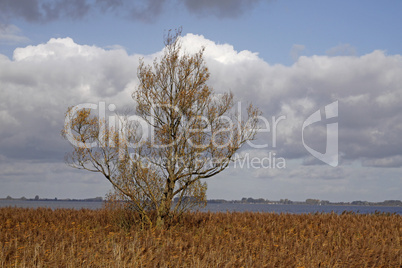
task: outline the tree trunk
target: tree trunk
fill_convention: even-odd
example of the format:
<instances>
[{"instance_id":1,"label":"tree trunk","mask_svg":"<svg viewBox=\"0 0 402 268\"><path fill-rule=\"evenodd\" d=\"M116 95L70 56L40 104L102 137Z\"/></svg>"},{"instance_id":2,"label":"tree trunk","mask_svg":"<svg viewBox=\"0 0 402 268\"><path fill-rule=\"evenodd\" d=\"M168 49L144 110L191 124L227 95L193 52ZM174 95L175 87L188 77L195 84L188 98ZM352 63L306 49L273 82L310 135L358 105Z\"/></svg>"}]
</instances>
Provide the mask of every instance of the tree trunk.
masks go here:
<instances>
[{"instance_id":1,"label":"tree trunk","mask_svg":"<svg viewBox=\"0 0 402 268\"><path fill-rule=\"evenodd\" d=\"M166 217L168 219L171 214L171 207L173 198L174 184L169 181L166 186L165 198L162 201L158 211L157 212L156 226L159 228L164 226L165 222Z\"/></svg>"}]
</instances>

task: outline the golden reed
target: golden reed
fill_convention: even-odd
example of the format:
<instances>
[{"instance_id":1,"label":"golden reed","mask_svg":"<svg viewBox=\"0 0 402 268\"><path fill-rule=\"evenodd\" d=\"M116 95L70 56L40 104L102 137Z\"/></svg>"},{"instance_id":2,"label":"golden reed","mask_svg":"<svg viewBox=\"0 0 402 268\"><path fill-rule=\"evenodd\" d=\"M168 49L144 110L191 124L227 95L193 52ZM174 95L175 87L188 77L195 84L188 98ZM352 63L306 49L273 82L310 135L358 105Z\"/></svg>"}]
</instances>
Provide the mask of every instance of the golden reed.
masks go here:
<instances>
[{"instance_id":1,"label":"golden reed","mask_svg":"<svg viewBox=\"0 0 402 268\"><path fill-rule=\"evenodd\" d=\"M376 214L365 215L348 213L341 214L304 214L300 215L265 213L209 213L193 212L184 214L180 219L172 220L170 226L162 229L145 228L139 224L134 223L135 217L109 209L94 210L50 209L0 208L0 267L402 267L402 215Z\"/></svg>"}]
</instances>

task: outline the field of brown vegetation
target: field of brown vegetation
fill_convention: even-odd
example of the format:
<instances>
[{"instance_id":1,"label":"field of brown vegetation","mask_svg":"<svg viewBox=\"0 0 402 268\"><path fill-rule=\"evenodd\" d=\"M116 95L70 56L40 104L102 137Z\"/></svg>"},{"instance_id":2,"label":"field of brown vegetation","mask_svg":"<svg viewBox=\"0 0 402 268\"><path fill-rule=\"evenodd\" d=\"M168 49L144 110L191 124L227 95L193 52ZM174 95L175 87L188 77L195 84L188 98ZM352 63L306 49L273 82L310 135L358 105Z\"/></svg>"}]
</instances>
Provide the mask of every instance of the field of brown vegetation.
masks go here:
<instances>
[{"instance_id":1,"label":"field of brown vegetation","mask_svg":"<svg viewBox=\"0 0 402 268\"><path fill-rule=\"evenodd\" d=\"M138 224L131 224L128 218L121 213L105 209L96 210L0 208L0 267L402 267L402 215L375 214L365 215L346 213L342 215L332 214L307 214L299 215L264 213L205 213L195 212L184 214L182 218L165 228L145 228Z\"/></svg>"}]
</instances>

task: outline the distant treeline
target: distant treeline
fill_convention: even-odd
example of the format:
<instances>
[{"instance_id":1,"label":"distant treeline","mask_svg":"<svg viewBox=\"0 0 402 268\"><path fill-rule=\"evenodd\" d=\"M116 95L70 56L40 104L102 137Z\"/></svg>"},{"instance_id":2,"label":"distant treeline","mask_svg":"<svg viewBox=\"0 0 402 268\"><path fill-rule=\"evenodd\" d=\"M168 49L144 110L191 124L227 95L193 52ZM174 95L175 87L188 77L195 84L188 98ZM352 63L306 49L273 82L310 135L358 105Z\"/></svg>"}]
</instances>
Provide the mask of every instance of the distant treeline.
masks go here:
<instances>
[{"instance_id":1,"label":"distant treeline","mask_svg":"<svg viewBox=\"0 0 402 268\"><path fill-rule=\"evenodd\" d=\"M240 200L234 200L230 201L222 199L216 199L208 200L208 203L229 203L252 204L283 204L306 205L355 205L378 206L402 206L402 201L398 200L386 200L382 202L357 201L349 202L331 202L327 200L311 199L307 199L304 201L294 201L287 199L281 199L278 201L274 201L261 198L256 199L252 198L245 198L245 197Z\"/></svg>"},{"instance_id":2,"label":"distant treeline","mask_svg":"<svg viewBox=\"0 0 402 268\"><path fill-rule=\"evenodd\" d=\"M311 199L307 199L304 201L294 201L287 199L280 199L279 201L275 201L262 198L258 198L256 199L251 197L247 198L244 197L240 200L211 199L206 202L211 204L222 203L227 203L250 204L282 204L305 205L348 205L371 206L402 206L402 200L386 200L382 202L357 201L347 202L331 202L327 200ZM29 199L25 197L17 198L12 198L10 195L5 198L0 198L0 200L15 200L38 201L74 201L97 202L102 202L104 198L100 197L80 199L61 199L55 198L51 199L49 198L39 198L39 196ZM177 202L178 198L175 198L174 201Z\"/></svg>"},{"instance_id":3,"label":"distant treeline","mask_svg":"<svg viewBox=\"0 0 402 268\"><path fill-rule=\"evenodd\" d=\"M69 199L71 198L63 199L58 199L57 197L53 198L40 198L38 195L34 197L36 198L27 198L23 196L24 197L18 198L14 198L10 196L8 196L5 198L0 198L0 200L14 200L33 201L76 201L95 202L99 202L103 201L103 198L101 197L90 198L80 199Z\"/></svg>"}]
</instances>

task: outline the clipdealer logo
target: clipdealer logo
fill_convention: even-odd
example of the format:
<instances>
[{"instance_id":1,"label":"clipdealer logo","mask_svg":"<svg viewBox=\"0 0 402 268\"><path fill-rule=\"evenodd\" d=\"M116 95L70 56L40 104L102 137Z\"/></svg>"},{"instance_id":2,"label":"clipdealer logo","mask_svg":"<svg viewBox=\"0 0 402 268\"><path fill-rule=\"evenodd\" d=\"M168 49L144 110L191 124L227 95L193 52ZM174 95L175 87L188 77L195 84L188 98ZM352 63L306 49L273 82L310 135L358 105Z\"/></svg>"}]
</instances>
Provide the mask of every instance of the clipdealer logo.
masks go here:
<instances>
[{"instance_id":1,"label":"clipdealer logo","mask_svg":"<svg viewBox=\"0 0 402 268\"><path fill-rule=\"evenodd\" d=\"M88 103L81 104L73 107L65 119L65 124L67 128L66 136L70 143L77 147L84 148L91 148L101 146L115 146L113 140L106 141L103 133L114 128L118 125L119 133L122 137L128 135L124 130L126 127L126 123L119 120L114 116L110 116L106 117L106 106L105 102L99 102L98 104ZM339 165L338 156L338 122L333 122L338 116L338 100L332 103L327 105L322 109L319 109L309 116L303 123L301 131L303 145L308 152L316 158L329 165L335 167ZM99 122L99 135L98 142L94 141L91 143L84 143L76 139L71 131L71 123L78 111L83 109L98 110ZM325 153L321 153L308 146L305 142L304 132L307 127L315 123L324 121L326 124L326 142ZM269 155L262 158L255 157L251 159L249 155L241 157L236 154L235 160L239 161L239 166L241 167L250 162L252 167L259 166L266 168L286 168L286 163L284 158L276 156L276 153L269 152ZM271 123L267 118L258 115L258 120L261 120L265 127L258 130L258 132L271 132L272 136L272 148L277 148L277 128L280 121L286 120L286 116L281 116L277 118L273 115ZM135 122L139 123L142 135L140 143L150 138L153 142L153 132L151 127L150 131L148 125L140 116L132 115L127 118L128 122ZM250 147L256 149L266 148L269 144L258 145L248 141ZM113 112L117 108L113 103L108 106L108 111ZM136 148L141 144L130 144L130 148ZM241 108L241 104L239 101L238 108L240 114ZM157 144L153 144L154 148L162 145ZM101 124L101 122L108 122L108 124Z\"/></svg>"},{"instance_id":2,"label":"clipdealer logo","mask_svg":"<svg viewBox=\"0 0 402 268\"><path fill-rule=\"evenodd\" d=\"M326 147L325 153L321 153L313 149L306 144L304 138L304 131L306 127L311 125L316 122L325 121L334 118L338 118L338 101L336 101L330 104L329 104L324 107L324 114L322 115L320 110L316 111L307 118L304 122L302 128L302 139L303 145L310 154L316 158L333 167L337 167L339 163L338 140L338 122L326 124Z\"/></svg>"}]
</instances>

